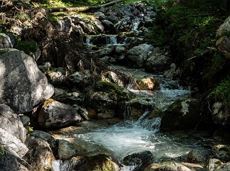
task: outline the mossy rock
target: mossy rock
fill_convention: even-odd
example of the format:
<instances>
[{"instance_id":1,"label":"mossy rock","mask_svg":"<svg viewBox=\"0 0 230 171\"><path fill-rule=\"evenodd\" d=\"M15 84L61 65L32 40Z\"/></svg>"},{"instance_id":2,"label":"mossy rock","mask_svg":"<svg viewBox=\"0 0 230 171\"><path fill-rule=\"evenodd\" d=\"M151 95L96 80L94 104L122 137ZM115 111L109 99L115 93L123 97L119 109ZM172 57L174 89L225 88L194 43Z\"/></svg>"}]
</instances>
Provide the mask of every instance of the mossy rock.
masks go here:
<instances>
[{"instance_id":1,"label":"mossy rock","mask_svg":"<svg viewBox=\"0 0 230 171\"><path fill-rule=\"evenodd\" d=\"M105 81L98 81L96 85L96 89L102 91L110 93L111 97L112 97L116 96L116 99L123 100L128 100L132 98L133 97L132 94L127 91L122 87L118 86L117 84Z\"/></svg>"}]
</instances>

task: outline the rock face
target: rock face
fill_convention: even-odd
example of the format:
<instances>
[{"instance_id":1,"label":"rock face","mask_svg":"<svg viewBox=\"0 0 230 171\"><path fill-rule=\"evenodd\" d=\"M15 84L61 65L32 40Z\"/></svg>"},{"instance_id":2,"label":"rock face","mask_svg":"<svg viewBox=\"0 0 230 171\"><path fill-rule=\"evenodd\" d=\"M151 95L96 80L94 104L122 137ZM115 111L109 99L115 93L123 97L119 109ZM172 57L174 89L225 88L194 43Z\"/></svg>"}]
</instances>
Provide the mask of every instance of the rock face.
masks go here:
<instances>
[{"instance_id":1,"label":"rock face","mask_svg":"<svg viewBox=\"0 0 230 171\"><path fill-rule=\"evenodd\" d=\"M7 104L16 112L20 113L32 111L33 107L38 104L42 101L52 96L54 92L54 90L52 86L48 84L47 78L45 76L38 68L36 63L33 58L25 54L24 52L12 49L5 53L0 56L0 80L1 78L0 87L0 102Z\"/></svg>"},{"instance_id":2,"label":"rock face","mask_svg":"<svg viewBox=\"0 0 230 171\"><path fill-rule=\"evenodd\" d=\"M22 123L18 115L13 112L9 106L2 104L0 104L0 128L4 129L4 130L13 135L19 139L23 142L25 142L26 138L26 136L27 132Z\"/></svg>"},{"instance_id":3,"label":"rock face","mask_svg":"<svg viewBox=\"0 0 230 171\"><path fill-rule=\"evenodd\" d=\"M169 107L163 114L162 120L161 123L161 129L166 130L173 130L190 129L195 128L200 120L200 110L199 112L200 106L199 101L195 99L188 99L186 100L179 100L175 102L171 105Z\"/></svg>"},{"instance_id":4,"label":"rock face","mask_svg":"<svg viewBox=\"0 0 230 171\"><path fill-rule=\"evenodd\" d=\"M139 67L142 67L144 63L148 57L148 55L152 52L153 48L153 46L148 44L141 44L139 45L134 47L127 52L127 57L128 59Z\"/></svg>"},{"instance_id":5,"label":"rock face","mask_svg":"<svg viewBox=\"0 0 230 171\"><path fill-rule=\"evenodd\" d=\"M51 127L60 128L78 122L80 122L82 119L79 113L79 110L75 108L72 107L72 106L61 103L52 99L48 99L50 100L45 101L44 105L43 105L41 110L38 115L38 122L41 127L46 128L53 128Z\"/></svg>"}]
</instances>

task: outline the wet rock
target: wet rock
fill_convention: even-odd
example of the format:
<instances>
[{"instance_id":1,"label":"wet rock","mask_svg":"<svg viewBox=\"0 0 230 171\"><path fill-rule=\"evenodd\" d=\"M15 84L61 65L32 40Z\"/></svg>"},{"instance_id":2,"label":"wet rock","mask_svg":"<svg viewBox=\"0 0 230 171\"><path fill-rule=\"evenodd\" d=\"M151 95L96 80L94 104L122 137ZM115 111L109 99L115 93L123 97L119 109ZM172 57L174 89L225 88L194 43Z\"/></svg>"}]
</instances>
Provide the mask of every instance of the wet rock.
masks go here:
<instances>
[{"instance_id":1,"label":"wet rock","mask_svg":"<svg viewBox=\"0 0 230 171\"><path fill-rule=\"evenodd\" d=\"M38 104L42 101L49 98L53 95L54 91L53 87L48 83L47 79L43 73L39 70L36 63L33 58L27 55L23 52L13 49L12 49L5 53L0 56L0 66L1 70L0 75L1 80L0 85L0 102L7 104L16 112L22 113L24 112L28 112L32 111L33 107Z\"/></svg>"},{"instance_id":2,"label":"wet rock","mask_svg":"<svg viewBox=\"0 0 230 171\"><path fill-rule=\"evenodd\" d=\"M44 128L59 128L73 124L77 123L83 120L79 113L79 107L78 109L66 104L61 103L52 99L48 99L50 100L45 101L42 107L42 108L38 114L38 125Z\"/></svg>"},{"instance_id":3,"label":"wet rock","mask_svg":"<svg viewBox=\"0 0 230 171\"><path fill-rule=\"evenodd\" d=\"M208 151L197 149L199 150L193 149L195 150L190 151L187 156L187 160L188 162L197 163L206 163L209 158L210 154L211 155Z\"/></svg>"},{"instance_id":4,"label":"wet rock","mask_svg":"<svg viewBox=\"0 0 230 171\"><path fill-rule=\"evenodd\" d=\"M106 32L113 33L115 32L115 28L113 23L111 21L107 20L102 20L102 23L104 27Z\"/></svg>"},{"instance_id":5,"label":"wet rock","mask_svg":"<svg viewBox=\"0 0 230 171\"><path fill-rule=\"evenodd\" d=\"M20 158L21 158L27 153L28 149L24 143L22 143L22 141L16 137L5 130L1 128L0 129L0 143L3 148L10 153Z\"/></svg>"},{"instance_id":6,"label":"wet rock","mask_svg":"<svg viewBox=\"0 0 230 171\"><path fill-rule=\"evenodd\" d=\"M113 161L112 162L111 158L105 155L95 155L97 156L87 157L74 157L70 160L67 160L61 163L61 170L72 171L118 171L120 170L118 165Z\"/></svg>"},{"instance_id":7,"label":"wet rock","mask_svg":"<svg viewBox=\"0 0 230 171\"><path fill-rule=\"evenodd\" d=\"M116 46L115 51L117 54L121 54L125 53L126 49L124 46Z\"/></svg>"},{"instance_id":8,"label":"wet rock","mask_svg":"<svg viewBox=\"0 0 230 171\"><path fill-rule=\"evenodd\" d=\"M146 171L157 171L161 170L170 171L192 171L191 169L187 167L182 164L174 162L164 162L162 163L155 163L150 165L143 170Z\"/></svg>"},{"instance_id":9,"label":"wet rock","mask_svg":"<svg viewBox=\"0 0 230 171\"><path fill-rule=\"evenodd\" d=\"M147 166L153 162L153 154L149 151L143 151L145 152L135 153L134 153L125 157L123 160L123 162L125 165L132 166L136 166L134 170L135 171L140 171L142 170Z\"/></svg>"},{"instance_id":10,"label":"wet rock","mask_svg":"<svg viewBox=\"0 0 230 171\"><path fill-rule=\"evenodd\" d=\"M75 155L77 154L77 150L73 144L65 140L58 140L58 155L59 159L60 159L64 160L69 159Z\"/></svg>"},{"instance_id":11,"label":"wet rock","mask_svg":"<svg viewBox=\"0 0 230 171\"><path fill-rule=\"evenodd\" d=\"M40 138L37 138L33 136L29 138L27 143L30 150L29 151L26 156L26 158L28 162L31 166L31 170L36 171L44 171L51 170L52 168L52 163L55 159L51 148L48 142Z\"/></svg>"},{"instance_id":12,"label":"wet rock","mask_svg":"<svg viewBox=\"0 0 230 171\"><path fill-rule=\"evenodd\" d=\"M23 142L25 142L26 138L27 131L24 127L22 122L21 121L19 116L13 112L13 111L9 106L2 104L0 104L0 128L1 128L8 132L8 133L13 135L19 139Z\"/></svg>"},{"instance_id":13,"label":"wet rock","mask_svg":"<svg viewBox=\"0 0 230 171\"><path fill-rule=\"evenodd\" d=\"M230 146L225 144L216 144L218 145L214 145L213 148L212 146L213 152L216 158L220 159L222 161L230 161Z\"/></svg>"},{"instance_id":14,"label":"wet rock","mask_svg":"<svg viewBox=\"0 0 230 171\"><path fill-rule=\"evenodd\" d=\"M199 100L195 99L188 99L186 100L178 100L168 107L168 108L164 113L163 111L162 118L161 129L164 130L168 130L172 131L173 130L177 130L190 129L195 128L200 121L201 120L200 111L200 104Z\"/></svg>"},{"instance_id":15,"label":"wet rock","mask_svg":"<svg viewBox=\"0 0 230 171\"><path fill-rule=\"evenodd\" d=\"M11 39L9 36L3 33L0 33L0 48L12 48L13 46Z\"/></svg>"},{"instance_id":16,"label":"wet rock","mask_svg":"<svg viewBox=\"0 0 230 171\"><path fill-rule=\"evenodd\" d=\"M131 62L135 64L139 67L142 67L147 59L148 57L151 53L153 49L153 46L148 44L141 44L139 45L134 47L127 52L127 57Z\"/></svg>"},{"instance_id":17,"label":"wet rock","mask_svg":"<svg viewBox=\"0 0 230 171\"><path fill-rule=\"evenodd\" d=\"M11 154L7 152L1 151L1 148L0 150L0 170L3 171L29 171L25 165L22 160Z\"/></svg>"},{"instance_id":18,"label":"wet rock","mask_svg":"<svg viewBox=\"0 0 230 171\"><path fill-rule=\"evenodd\" d=\"M164 54L161 52L156 52L152 53L146 61L145 64L145 69L148 71L155 72L159 72L165 70L167 68L169 60L169 57Z\"/></svg>"},{"instance_id":19,"label":"wet rock","mask_svg":"<svg viewBox=\"0 0 230 171\"><path fill-rule=\"evenodd\" d=\"M159 86L158 82L153 78L149 77L150 78L144 78L140 80L138 80L136 81L138 88L138 89L143 90L154 90L158 88Z\"/></svg>"}]
</instances>

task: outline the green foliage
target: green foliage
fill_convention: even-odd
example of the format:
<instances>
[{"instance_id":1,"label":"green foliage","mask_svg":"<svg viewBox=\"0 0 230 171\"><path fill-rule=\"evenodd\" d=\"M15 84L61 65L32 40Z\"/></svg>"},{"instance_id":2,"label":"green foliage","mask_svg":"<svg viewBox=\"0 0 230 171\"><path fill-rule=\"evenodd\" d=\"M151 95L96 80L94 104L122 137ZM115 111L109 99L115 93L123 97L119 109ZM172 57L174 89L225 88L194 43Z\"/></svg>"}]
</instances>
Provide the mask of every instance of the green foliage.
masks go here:
<instances>
[{"instance_id":1,"label":"green foliage","mask_svg":"<svg viewBox=\"0 0 230 171\"><path fill-rule=\"evenodd\" d=\"M230 103L230 77L228 77L222 81L211 93L210 96L213 97L218 100L223 100L223 102L228 103Z\"/></svg>"},{"instance_id":2,"label":"green foliage","mask_svg":"<svg viewBox=\"0 0 230 171\"><path fill-rule=\"evenodd\" d=\"M23 21L30 20L30 16L24 12L19 12L21 13L17 13L15 17L15 19L17 19L23 22Z\"/></svg>"},{"instance_id":3,"label":"green foliage","mask_svg":"<svg viewBox=\"0 0 230 171\"><path fill-rule=\"evenodd\" d=\"M35 41L31 40L32 41L26 40L24 41L20 40L18 41L17 42L17 43L15 47L18 49L23 51L28 54L31 52L33 53L36 52L36 51L38 47L37 43Z\"/></svg>"}]
</instances>

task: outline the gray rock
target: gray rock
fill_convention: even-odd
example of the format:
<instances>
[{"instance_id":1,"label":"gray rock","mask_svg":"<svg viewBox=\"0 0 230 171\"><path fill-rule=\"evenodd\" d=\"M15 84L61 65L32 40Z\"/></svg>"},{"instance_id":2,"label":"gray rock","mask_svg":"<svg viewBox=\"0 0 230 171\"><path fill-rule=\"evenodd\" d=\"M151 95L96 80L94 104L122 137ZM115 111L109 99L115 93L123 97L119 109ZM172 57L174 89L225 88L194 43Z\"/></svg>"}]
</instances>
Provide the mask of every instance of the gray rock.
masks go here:
<instances>
[{"instance_id":1,"label":"gray rock","mask_svg":"<svg viewBox=\"0 0 230 171\"><path fill-rule=\"evenodd\" d=\"M24 52L12 49L5 53L0 56L0 80L1 78L0 87L0 103L4 103L8 105L16 112L21 113L28 112L32 111L33 107L38 104L42 101L49 98L53 95L54 91L53 87L48 83L47 79L43 73L39 70L36 63L33 58L24 53Z\"/></svg>"},{"instance_id":2,"label":"gray rock","mask_svg":"<svg viewBox=\"0 0 230 171\"><path fill-rule=\"evenodd\" d=\"M145 66L146 70L151 71L158 71L158 72L163 70L166 69L169 59L167 56L161 53L154 53L150 55L145 64Z\"/></svg>"},{"instance_id":3,"label":"gray rock","mask_svg":"<svg viewBox=\"0 0 230 171\"><path fill-rule=\"evenodd\" d=\"M52 163L55 159L51 148L48 142L40 138L37 138L32 136L32 137L29 138L27 143L30 150L29 151L26 156L27 161L31 166L31 170L36 171L44 171L51 170L52 166Z\"/></svg>"},{"instance_id":4,"label":"gray rock","mask_svg":"<svg viewBox=\"0 0 230 171\"><path fill-rule=\"evenodd\" d=\"M12 48L13 46L12 42L9 36L3 33L0 33L0 48Z\"/></svg>"},{"instance_id":5,"label":"gray rock","mask_svg":"<svg viewBox=\"0 0 230 171\"><path fill-rule=\"evenodd\" d=\"M83 157L77 156L79 157L74 157L70 160L66 160L60 163L60 170L63 171L119 171L120 169L118 165L113 161L112 162L111 158L105 155L95 155L97 156L87 157Z\"/></svg>"},{"instance_id":6,"label":"gray rock","mask_svg":"<svg viewBox=\"0 0 230 171\"><path fill-rule=\"evenodd\" d=\"M77 150L73 144L65 140L59 140L58 143L58 153L59 159L66 160L66 159L70 159L72 157L77 154Z\"/></svg>"},{"instance_id":7,"label":"gray rock","mask_svg":"<svg viewBox=\"0 0 230 171\"><path fill-rule=\"evenodd\" d=\"M22 143L21 140L20 140L13 135L8 132L5 130L1 128L0 129L0 143L3 148L10 153L20 158L21 158L27 153L28 149L25 144Z\"/></svg>"},{"instance_id":8,"label":"gray rock","mask_svg":"<svg viewBox=\"0 0 230 171\"><path fill-rule=\"evenodd\" d=\"M134 153L125 157L123 160L123 162L125 165L132 166L136 166L134 170L134 171L143 170L145 166L151 164L153 161L153 154L149 151L145 151L138 153Z\"/></svg>"},{"instance_id":9,"label":"gray rock","mask_svg":"<svg viewBox=\"0 0 230 171\"><path fill-rule=\"evenodd\" d=\"M144 63L147 59L148 57L151 53L153 49L153 46L148 44L141 44L139 45L134 47L127 52L127 57L131 62L135 64L139 67L142 67Z\"/></svg>"},{"instance_id":10,"label":"gray rock","mask_svg":"<svg viewBox=\"0 0 230 171\"><path fill-rule=\"evenodd\" d=\"M46 128L60 128L66 126L82 121L82 118L79 113L79 110L69 105L61 103L57 101L50 99L46 101L45 101L43 106L41 110L38 115L38 122L41 127Z\"/></svg>"},{"instance_id":11,"label":"gray rock","mask_svg":"<svg viewBox=\"0 0 230 171\"><path fill-rule=\"evenodd\" d=\"M174 162L164 162L162 163L155 163L150 165L143 170L146 171L157 171L161 170L164 171L162 170L167 171L193 171L193 170L189 168L182 164Z\"/></svg>"},{"instance_id":12,"label":"gray rock","mask_svg":"<svg viewBox=\"0 0 230 171\"><path fill-rule=\"evenodd\" d=\"M225 34L230 32L230 15L219 28L217 31L217 37L220 37L225 35Z\"/></svg>"},{"instance_id":13,"label":"gray rock","mask_svg":"<svg viewBox=\"0 0 230 171\"><path fill-rule=\"evenodd\" d=\"M24 127L21 121L19 116L13 112L9 106L2 104L0 104L0 128L1 128L8 132L8 133L13 135L19 139L23 142L25 142L26 138L27 131Z\"/></svg>"},{"instance_id":14,"label":"gray rock","mask_svg":"<svg viewBox=\"0 0 230 171\"><path fill-rule=\"evenodd\" d=\"M7 152L2 152L4 153L0 154L0 170L3 171L29 171L26 167L22 161L22 160L11 154Z\"/></svg>"}]
</instances>

